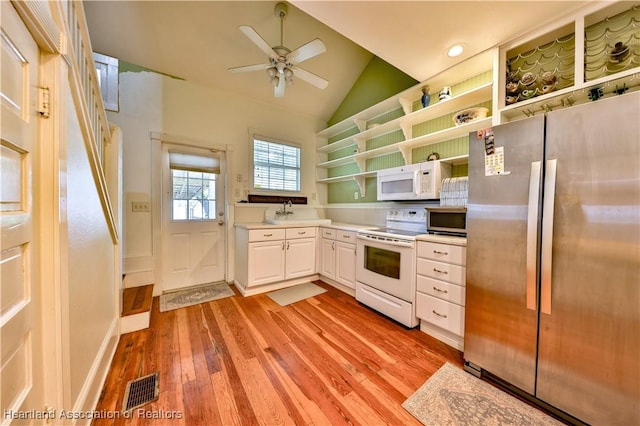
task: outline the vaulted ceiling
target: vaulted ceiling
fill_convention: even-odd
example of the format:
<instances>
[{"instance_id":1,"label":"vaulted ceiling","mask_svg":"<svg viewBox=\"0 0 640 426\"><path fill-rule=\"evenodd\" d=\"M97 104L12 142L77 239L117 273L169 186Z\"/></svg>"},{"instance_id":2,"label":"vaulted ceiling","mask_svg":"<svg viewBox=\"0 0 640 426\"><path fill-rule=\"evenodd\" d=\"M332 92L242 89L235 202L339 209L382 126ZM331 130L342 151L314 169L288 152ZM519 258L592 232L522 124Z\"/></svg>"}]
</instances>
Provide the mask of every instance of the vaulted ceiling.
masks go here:
<instances>
[{"instance_id":1,"label":"vaulted ceiling","mask_svg":"<svg viewBox=\"0 0 640 426\"><path fill-rule=\"evenodd\" d=\"M461 61L584 6L586 1L327 1L294 0L289 5L289 13L284 22L284 45L292 50L317 37L326 44L327 52L300 63L301 67L329 81L329 86L323 91L297 78L282 98L275 98L269 79L263 70L233 75L227 68L267 62L267 57L237 27L249 24L271 46L280 45L280 23L274 14L275 1L90 1L84 2L93 50L147 68L184 79L200 85L251 96L270 105L327 120L337 108L373 56L377 56L419 81L423 81ZM457 58L446 57L446 49L454 43L461 43L466 47L463 55Z\"/></svg>"}]
</instances>

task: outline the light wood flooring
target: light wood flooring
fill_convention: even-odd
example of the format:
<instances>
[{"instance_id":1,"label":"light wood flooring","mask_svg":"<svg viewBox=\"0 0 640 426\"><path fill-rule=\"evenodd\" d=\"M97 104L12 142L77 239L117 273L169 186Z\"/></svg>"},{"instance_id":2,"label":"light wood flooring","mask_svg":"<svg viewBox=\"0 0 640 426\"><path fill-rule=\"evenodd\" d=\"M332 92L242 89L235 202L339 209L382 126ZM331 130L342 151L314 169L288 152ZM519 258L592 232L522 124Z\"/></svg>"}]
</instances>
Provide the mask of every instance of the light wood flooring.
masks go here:
<instances>
[{"instance_id":1,"label":"light wood flooring","mask_svg":"<svg viewBox=\"0 0 640 426\"><path fill-rule=\"evenodd\" d=\"M462 366L462 353L415 329L409 330L359 303L352 297L322 282L315 282L329 291L283 308L263 294L244 298L234 289L236 296L163 313L158 311L158 297L154 298L150 328L122 335L96 411L107 417L120 410L127 381L159 371L159 399L133 411L130 419L96 419L92 425L146 424L157 425L278 425L282 424L303 425L414 425L420 424L401 407L402 402L416 390L446 361Z\"/></svg>"}]
</instances>

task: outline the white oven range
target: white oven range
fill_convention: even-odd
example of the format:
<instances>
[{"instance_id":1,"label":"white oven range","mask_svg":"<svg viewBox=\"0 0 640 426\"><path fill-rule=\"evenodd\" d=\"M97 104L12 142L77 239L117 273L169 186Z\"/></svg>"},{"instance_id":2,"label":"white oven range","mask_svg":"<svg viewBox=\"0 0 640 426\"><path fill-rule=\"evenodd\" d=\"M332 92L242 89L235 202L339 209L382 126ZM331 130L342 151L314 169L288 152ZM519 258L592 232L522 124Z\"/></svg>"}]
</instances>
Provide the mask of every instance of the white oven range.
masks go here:
<instances>
[{"instance_id":1,"label":"white oven range","mask_svg":"<svg viewBox=\"0 0 640 426\"><path fill-rule=\"evenodd\" d=\"M386 228L359 231L357 238L356 300L410 328L417 326L419 321L415 314L416 272L416 236L426 234L426 214L424 208L419 209L392 209L386 213Z\"/></svg>"}]
</instances>

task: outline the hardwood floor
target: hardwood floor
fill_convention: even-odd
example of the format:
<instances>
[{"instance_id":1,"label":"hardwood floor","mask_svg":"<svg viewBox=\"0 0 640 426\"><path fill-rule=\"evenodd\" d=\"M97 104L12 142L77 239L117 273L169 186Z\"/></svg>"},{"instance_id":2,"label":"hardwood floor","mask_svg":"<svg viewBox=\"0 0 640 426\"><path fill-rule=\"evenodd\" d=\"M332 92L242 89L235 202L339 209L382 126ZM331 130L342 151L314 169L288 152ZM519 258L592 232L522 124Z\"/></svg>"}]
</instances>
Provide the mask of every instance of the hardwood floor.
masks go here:
<instances>
[{"instance_id":1,"label":"hardwood floor","mask_svg":"<svg viewBox=\"0 0 640 426\"><path fill-rule=\"evenodd\" d=\"M283 308L263 294L249 297L236 296L163 313L158 311L158 298L154 298L150 328L122 335L96 410L96 415L110 418L94 419L93 425L129 424L221 425L248 424L381 425L409 425L420 424L401 407L402 402L417 389L446 361L462 366L462 353L415 329L409 330L358 303L355 299L322 282L315 282L329 291ZM127 381L159 371L159 399L133 411L128 419L119 414Z\"/></svg>"}]
</instances>

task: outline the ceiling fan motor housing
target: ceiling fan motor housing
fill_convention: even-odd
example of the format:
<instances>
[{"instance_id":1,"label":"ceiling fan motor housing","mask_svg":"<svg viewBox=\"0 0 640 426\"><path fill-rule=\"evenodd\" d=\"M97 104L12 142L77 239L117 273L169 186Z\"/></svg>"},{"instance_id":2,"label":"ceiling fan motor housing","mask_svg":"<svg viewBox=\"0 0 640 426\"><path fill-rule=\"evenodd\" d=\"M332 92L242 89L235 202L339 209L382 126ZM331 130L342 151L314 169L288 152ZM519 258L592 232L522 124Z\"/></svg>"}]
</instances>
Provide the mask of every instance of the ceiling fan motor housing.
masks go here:
<instances>
[{"instance_id":1,"label":"ceiling fan motor housing","mask_svg":"<svg viewBox=\"0 0 640 426\"><path fill-rule=\"evenodd\" d=\"M279 19L285 19L288 13L288 7L286 3L281 2L276 4L274 10L274 15Z\"/></svg>"}]
</instances>

